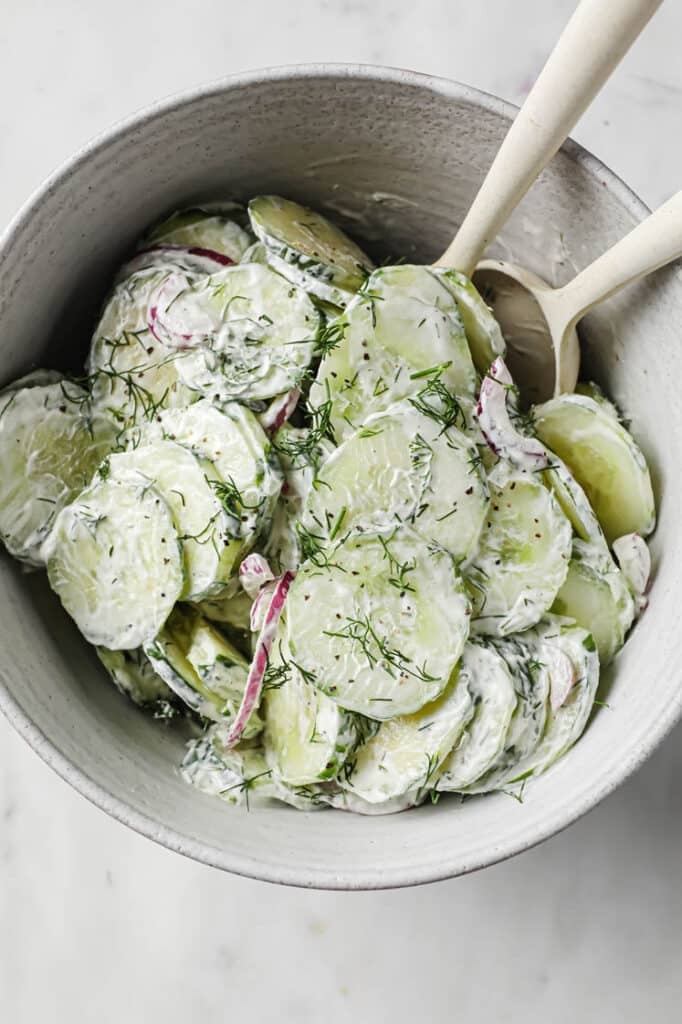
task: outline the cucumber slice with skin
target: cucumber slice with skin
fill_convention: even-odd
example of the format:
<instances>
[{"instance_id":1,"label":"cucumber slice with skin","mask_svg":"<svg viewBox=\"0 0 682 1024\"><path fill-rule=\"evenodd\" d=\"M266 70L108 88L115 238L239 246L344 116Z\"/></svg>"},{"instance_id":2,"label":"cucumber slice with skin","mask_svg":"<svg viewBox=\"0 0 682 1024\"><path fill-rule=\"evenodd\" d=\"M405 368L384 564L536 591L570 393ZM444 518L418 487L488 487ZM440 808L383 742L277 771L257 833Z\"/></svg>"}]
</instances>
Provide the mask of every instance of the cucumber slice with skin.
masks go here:
<instances>
[{"instance_id":1,"label":"cucumber slice with skin","mask_svg":"<svg viewBox=\"0 0 682 1024\"><path fill-rule=\"evenodd\" d=\"M143 441L165 438L186 447L197 457L212 464L214 471L225 486L213 485L227 512L235 522L234 529L242 541L242 553L246 550L257 536L267 530L282 483L282 474L271 452L271 445L252 411L233 402L217 409L205 398L181 409L164 410L152 424L147 424L140 436Z\"/></svg>"},{"instance_id":2,"label":"cucumber slice with skin","mask_svg":"<svg viewBox=\"0 0 682 1024\"><path fill-rule=\"evenodd\" d=\"M242 263L256 263L264 265L268 264L265 246L259 242L254 242L243 254L240 261Z\"/></svg>"},{"instance_id":3,"label":"cucumber slice with skin","mask_svg":"<svg viewBox=\"0 0 682 1024\"><path fill-rule=\"evenodd\" d=\"M111 421L90 410L86 391L67 380L49 384L32 386L4 392L0 397L0 473L4 482L0 500L0 537L10 553L21 560L37 566L45 564L42 547L56 516L90 481L99 461L115 446L117 430Z\"/></svg>"},{"instance_id":4,"label":"cucumber slice with skin","mask_svg":"<svg viewBox=\"0 0 682 1024\"><path fill-rule=\"evenodd\" d=\"M234 646L202 617L186 607L178 607L173 612L166 624L154 639L145 645L145 653L157 672L178 697L192 710L209 720L229 724L233 722L241 702L248 674L249 662ZM255 735L262 729L262 720L255 714L251 717L245 739Z\"/></svg>"},{"instance_id":5,"label":"cucumber slice with skin","mask_svg":"<svg viewBox=\"0 0 682 1024\"><path fill-rule=\"evenodd\" d=\"M186 656L202 683L206 691L218 694L235 694L240 701L245 683L245 674L248 669L248 660L211 623L200 616L195 616L192 622L186 650Z\"/></svg>"},{"instance_id":6,"label":"cucumber slice with skin","mask_svg":"<svg viewBox=\"0 0 682 1024\"><path fill-rule=\"evenodd\" d=\"M461 738L441 765L435 787L439 791L460 791L476 782L500 757L503 751L511 720L517 704L517 697L514 682L506 661L494 648L471 642L465 647L460 664L459 675L460 685L466 686L474 702L474 713Z\"/></svg>"},{"instance_id":7,"label":"cucumber slice with skin","mask_svg":"<svg viewBox=\"0 0 682 1024\"><path fill-rule=\"evenodd\" d=\"M450 291L455 299L464 327L474 363L480 373L485 374L494 360L499 356L505 356L506 346L499 324L471 280L457 271L438 268L434 268L434 272Z\"/></svg>"},{"instance_id":8,"label":"cucumber slice with skin","mask_svg":"<svg viewBox=\"0 0 682 1024\"><path fill-rule=\"evenodd\" d=\"M267 195L254 198L249 204L249 215L253 232L265 247L268 259L278 272L318 298L336 305L344 305L361 286L373 268L373 264L361 249L336 226L319 213L278 196Z\"/></svg>"},{"instance_id":9,"label":"cucumber slice with skin","mask_svg":"<svg viewBox=\"0 0 682 1024\"><path fill-rule=\"evenodd\" d=\"M623 574L616 566L610 555L599 548L579 540L575 540L567 577L559 591L552 607L553 613L573 619L580 626L590 631L596 643L600 659L606 665L624 644L626 635L635 617L635 604Z\"/></svg>"},{"instance_id":10,"label":"cucumber slice with skin","mask_svg":"<svg viewBox=\"0 0 682 1024\"><path fill-rule=\"evenodd\" d=\"M511 377L502 359L498 358L494 361L481 385L477 415L480 428L488 444L495 453L508 461L520 471L537 474L554 493L560 506L581 539L590 541L608 553L608 547L597 519L584 492L561 459L537 438L528 432L528 426L519 414L516 391Z\"/></svg>"},{"instance_id":11,"label":"cucumber slice with skin","mask_svg":"<svg viewBox=\"0 0 682 1024\"><path fill-rule=\"evenodd\" d=\"M262 748L245 743L236 748L228 749L223 743L224 727L220 725L212 725L202 737L190 741L180 770L183 779L207 795L218 796L230 804L249 807L252 798L263 799L274 795L270 769L266 765Z\"/></svg>"},{"instance_id":12,"label":"cucumber slice with skin","mask_svg":"<svg viewBox=\"0 0 682 1024\"><path fill-rule=\"evenodd\" d=\"M543 625L537 654L550 668L550 675L556 672L557 658L572 665L573 683L564 699L558 705L554 700L550 701L547 722L541 739L532 751L516 763L513 773L513 777L506 782L505 788L510 788L532 776L537 776L546 770L572 746L583 732L593 705L599 681L599 660L591 633L573 624L551 621Z\"/></svg>"},{"instance_id":13,"label":"cucumber slice with skin","mask_svg":"<svg viewBox=\"0 0 682 1024\"><path fill-rule=\"evenodd\" d=\"M308 561L300 568L287 599L287 637L291 654L311 682L345 708L381 721L412 713L438 697L448 684L469 632L469 603L451 556L424 541L405 526L391 541L392 561L387 560L382 537L364 535L348 538L320 562ZM397 578L395 567L409 565L409 586Z\"/></svg>"},{"instance_id":14,"label":"cucumber slice with skin","mask_svg":"<svg viewBox=\"0 0 682 1024\"><path fill-rule=\"evenodd\" d=\"M473 397L476 386L476 374L455 299L439 278L429 268L405 265L375 271L338 320L333 323L338 342L322 361L310 393L310 404L319 409L329 402L329 419L337 441L343 440L362 426L369 415L383 411L400 399L420 396L422 402L437 398L436 387L447 393ZM450 400L449 421L458 426L457 413Z\"/></svg>"},{"instance_id":15,"label":"cucumber slice with skin","mask_svg":"<svg viewBox=\"0 0 682 1024\"><path fill-rule=\"evenodd\" d=\"M440 766L458 740L474 713L474 704L466 684L457 677L451 681L442 695L412 715L400 716L381 724L376 734L363 744L346 765L339 780L340 788L348 790L368 803L376 804L402 796L406 793L432 787Z\"/></svg>"},{"instance_id":16,"label":"cucumber slice with skin","mask_svg":"<svg viewBox=\"0 0 682 1024\"><path fill-rule=\"evenodd\" d=\"M307 295L266 266L251 263L231 266L215 274L197 279L177 273L165 279L152 298L150 307L156 332L166 343L169 353L181 351L175 363L181 379L190 391L209 397L214 403L270 399L297 386L302 379L314 354L316 337L321 325L321 316Z\"/></svg>"},{"instance_id":17,"label":"cucumber slice with skin","mask_svg":"<svg viewBox=\"0 0 682 1024\"><path fill-rule=\"evenodd\" d=\"M619 567L634 599L637 612L641 612L648 604L647 594L651 572L651 556L646 541L637 534L628 534L616 539L613 544L613 553L618 562Z\"/></svg>"},{"instance_id":18,"label":"cucumber slice with skin","mask_svg":"<svg viewBox=\"0 0 682 1024\"><path fill-rule=\"evenodd\" d=\"M616 406L608 399L600 386L594 382L578 382L575 389L576 394L587 396L600 404L604 412L608 412L615 420L620 421L621 417Z\"/></svg>"},{"instance_id":19,"label":"cucumber slice with skin","mask_svg":"<svg viewBox=\"0 0 682 1024\"><path fill-rule=\"evenodd\" d=\"M252 237L232 218L220 213L209 212L199 208L192 208L175 212L155 227L143 241L143 245L162 243L211 250L223 254L236 263L240 261L252 242Z\"/></svg>"},{"instance_id":20,"label":"cucumber slice with skin","mask_svg":"<svg viewBox=\"0 0 682 1024\"><path fill-rule=\"evenodd\" d=\"M560 396L534 408L533 417L538 436L565 462L587 495L609 543L625 533L636 532L646 537L655 527L655 504L649 471L642 452L630 434L599 401L585 395L570 394Z\"/></svg>"},{"instance_id":21,"label":"cucumber slice with skin","mask_svg":"<svg viewBox=\"0 0 682 1024\"><path fill-rule=\"evenodd\" d=\"M208 619L217 623L226 625L240 631L249 631L252 600L242 589L233 594L221 595L201 601L197 606L197 610Z\"/></svg>"},{"instance_id":22,"label":"cucumber slice with skin","mask_svg":"<svg viewBox=\"0 0 682 1024\"><path fill-rule=\"evenodd\" d=\"M64 380L63 374L58 371L49 369L37 368L28 372L15 380L8 383L4 386L0 392L0 402L9 393L26 388L30 388L38 386L43 387L59 383ZM69 382L66 380L67 387Z\"/></svg>"},{"instance_id":23,"label":"cucumber slice with skin","mask_svg":"<svg viewBox=\"0 0 682 1024\"><path fill-rule=\"evenodd\" d=\"M572 543L571 525L552 494L533 475L516 470L505 462L500 462L488 477L491 503L478 548L464 574L473 605L472 633L503 636L524 630L537 623L553 602L567 575Z\"/></svg>"},{"instance_id":24,"label":"cucumber slice with skin","mask_svg":"<svg viewBox=\"0 0 682 1024\"><path fill-rule=\"evenodd\" d=\"M141 649L126 651L112 651L102 647L97 647L96 652L118 690L139 706L154 711L158 717L169 717L172 712L172 705L175 700L175 695L153 668Z\"/></svg>"},{"instance_id":25,"label":"cucumber slice with skin","mask_svg":"<svg viewBox=\"0 0 682 1024\"><path fill-rule=\"evenodd\" d=\"M334 449L331 443L318 437L310 428L296 428L286 423L273 437L273 447L278 454L284 474L284 483L273 516L271 527L264 549L265 556L282 572L297 570L301 562L305 560L304 547L304 536L296 527L316 474Z\"/></svg>"},{"instance_id":26,"label":"cucumber slice with skin","mask_svg":"<svg viewBox=\"0 0 682 1024\"><path fill-rule=\"evenodd\" d=\"M116 285L106 302L92 339L87 365L94 403L114 419L122 430L153 418L159 408L186 405L196 396L181 383L178 373L178 363L183 354L164 347L149 329L149 303L155 292L172 271L172 267L150 268L133 274Z\"/></svg>"},{"instance_id":27,"label":"cucumber slice with skin","mask_svg":"<svg viewBox=\"0 0 682 1024\"><path fill-rule=\"evenodd\" d=\"M188 450L175 442L164 440L110 456L106 471L114 476L137 474L139 479L151 483L160 491L171 510L183 548L185 571L185 584L181 598L196 600L220 591L230 577L241 550L237 523L225 510L211 479L211 465L198 459Z\"/></svg>"},{"instance_id":28,"label":"cucumber slice with skin","mask_svg":"<svg viewBox=\"0 0 682 1024\"><path fill-rule=\"evenodd\" d=\"M425 790L413 791L380 803L370 803L349 791L340 789L335 782L313 784L306 786L290 786L283 782L273 770L270 780L271 784L267 794L298 810L308 812L324 810L331 808L358 814L373 816L397 813L419 805L428 794Z\"/></svg>"},{"instance_id":29,"label":"cucumber slice with skin","mask_svg":"<svg viewBox=\"0 0 682 1024\"><path fill-rule=\"evenodd\" d=\"M376 724L341 708L327 696L307 681L283 644L283 634L280 628L280 637L273 647L266 672L265 692L265 750L267 763L287 785L299 786L335 778L353 750L366 735L376 730Z\"/></svg>"},{"instance_id":30,"label":"cucumber slice with skin","mask_svg":"<svg viewBox=\"0 0 682 1024\"><path fill-rule=\"evenodd\" d=\"M538 628L519 635L502 639L490 639L485 642L505 660L513 680L517 700L500 754L486 772L468 787L462 787L461 791L471 794L489 792L502 787L520 774L517 769L520 762L532 754L540 742L548 719L552 679L550 667L543 658L539 643L542 631Z\"/></svg>"},{"instance_id":31,"label":"cucumber slice with skin","mask_svg":"<svg viewBox=\"0 0 682 1024\"><path fill-rule=\"evenodd\" d=\"M314 536L322 536L331 541L356 529L390 534L400 523L410 523L419 534L450 552L457 562L467 559L474 551L488 508L488 491L475 444L453 426L445 430L431 417L423 414L407 401L391 407L386 413L369 417L360 431L346 440L326 461L318 472L314 487L310 490L301 524Z\"/></svg>"},{"instance_id":32,"label":"cucumber slice with skin","mask_svg":"<svg viewBox=\"0 0 682 1024\"><path fill-rule=\"evenodd\" d=\"M120 478L99 476L74 502L59 513L45 547L48 575L52 587L86 639L95 645L117 650L128 650L139 647L159 632L184 587L182 549L169 506L156 488L135 473Z\"/></svg>"},{"instance_id":33,"label":"cucumber slice with skin","mask_svg":"<svg viewBox=\"0 0 682 1024\"><path fill-rule=\"evenodd\" d=\"M368 802L349 790L337 790L321 794L318 798L332 808L353 813L372 816L399 813L419 805L426 798L428 790L423 789L409 791L399 796L377 803Z\"/></svg>"}]
</instances>

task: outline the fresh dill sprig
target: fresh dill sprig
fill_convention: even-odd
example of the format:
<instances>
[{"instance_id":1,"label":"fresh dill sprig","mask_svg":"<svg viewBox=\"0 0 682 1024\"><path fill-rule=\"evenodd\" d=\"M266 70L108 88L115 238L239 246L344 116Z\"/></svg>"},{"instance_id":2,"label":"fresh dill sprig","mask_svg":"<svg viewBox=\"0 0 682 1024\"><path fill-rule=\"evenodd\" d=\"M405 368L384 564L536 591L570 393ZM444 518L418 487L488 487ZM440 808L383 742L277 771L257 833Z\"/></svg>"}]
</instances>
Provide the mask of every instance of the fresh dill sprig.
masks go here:
<instances>
[{"instance_id":1,"label":"fresh dill sprig","mask_svg":"<svg viewBox=\"0 0 682 1024\"><path fill-rule=\"evenodd\" d=\"M272 447L276 453L289 459L293 467L299 467L311 465L316 469L322 455L322 442L327 441L334 441L331 419L333 405L327 381L327 398L317 406L308 403L307 410L310 420L309 426L303 436L293 436L288 432L283 432L272 439Z\"/></svg>"},{"instance_id":2,"label":"fresh dill sprig","mask_svg":"<svg viewBox=\"0 0 682 1024\"><path fill-rule=\"evenodd\" d=\"M419 432L410 442L409 447L410 456L413 468L417 471L428 469L430 465L433 454L433 448L424 438Z\"/></svg>"},{"instance_id":3,"label":"fresh dill sprig","mask_svg":"<svg viewBox=\"0 0 682 1024\"><path fill-rule=\"evenodd\" d=\"M413 396L408 399L416 410L437 422L441 427L441 433L453 426L466 427L466 418L462 408L455 395L449 391L441 379L442 368L436 367L434 376Z\"/></svg>"},{"instance_id":4,"label":"fresh dill sprig","mask_svg":"<svg viewBox=\"0 0 682 1024\"><path fill-rule=\"evenodd\" d=\"M423 682L434 682L438 679L428 673L425 666L417 666L405 655L377 633L367 615L360 619L351 617L347 617L345 626L336 631L328 630L323 631L324 635L333 638L348 640L360 647L371 669L379 665L390 675L395 678L396 674L415 678Z\"/></svg>"},{"instance_id":5,"label":"fresh dill sprig","mask_svg":"<svg viewBox=\"0 0 682 1024\"><path fill-rule=\"evenodd\" d=\"M336 563L330 561L326 548L327 538L323 535L314 533L306 527L300 521L296 521L294 528L301 550L301 561L308 561L317 568L329 569L335 567Z\"/></svg>"},{"instance_id":6,"label":"fresh dill sprig","mask_svg":"<svg viewBox=\"0 0 682 1024\"><path fill-rule=\"evenodd\" d=\"M384 558L388 560L390 573L388 579L388 583L398 589L401 593L410 592L415 592L415 586L408 580L408 575L416 569L416 561L406 561L402 563L397 559L391 550L389 545L393 537L387 539L379 535L379 539L384 551Z\"/></svg>"},{"instance_id":7,"label":"fresh dill sprig","mask_svg":"<svg viewBox=\"0 0 682 1024\"><path fill-rule=\"evenodd\" d=\"M444 362L422 370L416 371L410 374L410 380L417 380L425 378L436 378L442 376L442 373L452 365L452 360Z\"/></svg>"},{"instance_id":8,"label":"fresh dill sprig","mask_svg":"<svg viewBox=\"0 0 682 1024\"><path fill-rule=\"evenodd\" d=\"M250 512L257 513L263 505L264 497L254 503L249 504L231 476L224 480L218 480L210 479L209 482L216 496L229 516L241 522L245 517L245 513Z\"/></svg>"},{"instance_id":9,"label":"fresh dill sprig","mask_svg":"<svg viewBox=\"0 0 682 1024\"><path fill-rule=\"evenodd\" d=\"M328 321L323 321L318 330L314 343L314 351L317 356L324 358L341 344L345 336L345 333L348 327L348 321L341 318Z\"/></svg>"},{"instance_id":10,"label":"fresh dill sprig","mask_svg":"<svg viewBox=\"0 0 682 1024\"><path fill-rule=\"evenodd\" d=\"M250 810L249 803L249 793L251 789L257 781L272 774L272 769L268 769L249 777L244 778L238 782L219 791L218 795L223 796L235 790L244 795L247 811Z\"/></svg>"}]
</instances>

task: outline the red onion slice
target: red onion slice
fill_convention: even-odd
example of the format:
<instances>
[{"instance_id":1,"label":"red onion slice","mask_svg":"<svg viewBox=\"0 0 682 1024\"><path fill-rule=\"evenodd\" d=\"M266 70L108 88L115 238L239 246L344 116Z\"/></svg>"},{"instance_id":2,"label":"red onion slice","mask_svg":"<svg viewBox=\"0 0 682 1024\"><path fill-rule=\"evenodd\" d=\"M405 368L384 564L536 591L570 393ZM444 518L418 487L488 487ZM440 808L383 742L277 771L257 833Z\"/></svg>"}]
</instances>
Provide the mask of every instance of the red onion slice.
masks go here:
<instances>
[{"instance_id":1,"label":"red onion slice","mask_svg":"<svg viewBox=\"0 0 682 1024\"><path fill-rule=\"evenodd\" d=\"M192 302L184 298L184 294L192 295L194 287L188 276L179 271L173 271L167 275L153 294L150 300L148 314L148 327L155 338L167 347L178 349L186 349L196 347L204 342L214 334L218 327L216 320L196 301Z\"/></svg>"},{"instance_id":2,"label":"red onion slice","mask_svg":"<svg viewBox=\"0 0 682 1024\"><path fill-rule=\"evenodd\" d=\"M226 738L225 743L228 748L237 744L242 735L251 715L258 705L262 691L264 675L268 665L269 656L276 636L277 628L294 574L289 571L267 586L273 586L272 592L256 644L255 651L248 675L243 698L238 712Z\"/></svg>"},{"instance_id":3,"label":"red onion slice","mask_svg":"<svg viewBox=\"0 0 682 1024\"><path fill-rule=\"evenodd\" d=\"M507 459L519 468L534 471L548 467L551 463L549 452L539 440L521 434L512 422L507 405L507 391L512 379L503 360L499 356L491 366L489 374L482 382L477 410L478 421L486 441L495 453Z\"/></svg>"},{"instance_id":4,"label":"red onion slice","mask_svg":"<svg viewBox=\"0 0 682 1024\"><path fill-rule=\"evenodd\" d=\"M259 417L263 429L271 436L278 430L287 422L293 413L301 397L301 389L295 388L288 392L273 399L267 409Z\"/></svg>"},{"instance_id":5,"label":"red onion slice","mask_svg":"<svg viewBox=\"0 0 682 1024\"><path fill-rule=\"evenodd\" d=\"M252 600L256 598L263 585L275 579L274 573L266 559L261 554L251 553L241 563L239 569L239 578L242 588Z\"/></svg>"}]
</instances>

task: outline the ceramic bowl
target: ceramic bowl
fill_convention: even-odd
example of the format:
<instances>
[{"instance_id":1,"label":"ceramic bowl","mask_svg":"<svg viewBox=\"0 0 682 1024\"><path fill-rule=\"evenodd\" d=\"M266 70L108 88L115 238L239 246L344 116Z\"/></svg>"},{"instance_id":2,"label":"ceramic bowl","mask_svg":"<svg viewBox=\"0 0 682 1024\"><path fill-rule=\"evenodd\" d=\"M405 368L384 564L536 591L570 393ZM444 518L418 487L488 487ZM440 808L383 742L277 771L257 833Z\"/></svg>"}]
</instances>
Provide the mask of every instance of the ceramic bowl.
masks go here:
<instances>
[{"instance_id":1,"label":"ceramic bowl","mask_svg":"<svg viewBox=\"0 0 682 1024\"><path fill-rule=\"evenodd\" d=\"M600 801L643 762L680 716L678 611L682 604L682 547L678 541L678 516L682 501L682 405L678 393L682 370L682 278L674 267L624 292L584 320L583 363L622 407L652 467L661 516L652 543L655 581L649 606L605 682L610 707L600 709L574 750L527 790L522 804L502 794L459 803L455 798L388 817L362 817L331 811L307 814L275 805L255 809L233 808L187 787L178 774L183 736L150 719L118 695L40 575L26 573L6 556L0 557L0 704L10 721L44 760L81 793L123 823L176 851L232 872L281 883L345 889L392 887L427 882L469 872L518 853L561 830ZM365 67L312 65L242 74L162 103L116 126L77 154L29 200L0 241L0 384L37 365L81 367L94 317L114 270L143 228L165 212L199 198L277 192L328 211L378 256L429 262L445 249L509 125L513 107L464 85L396 70ZM561 284L647 214L645 206L612 172L574 143L567 143L521 204L494 250Z\"/></svg>"}]
</instances>

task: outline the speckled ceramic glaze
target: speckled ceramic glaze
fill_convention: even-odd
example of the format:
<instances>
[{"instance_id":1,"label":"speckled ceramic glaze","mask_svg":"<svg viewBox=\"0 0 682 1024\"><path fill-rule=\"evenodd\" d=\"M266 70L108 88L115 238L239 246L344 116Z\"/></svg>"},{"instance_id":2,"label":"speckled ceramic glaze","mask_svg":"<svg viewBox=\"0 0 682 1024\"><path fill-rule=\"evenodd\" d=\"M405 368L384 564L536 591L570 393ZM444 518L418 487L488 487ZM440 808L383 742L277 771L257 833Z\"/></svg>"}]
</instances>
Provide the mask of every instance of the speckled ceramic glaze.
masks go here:
<instances>
[{"instance_id":1,"label":"speckled ceramic glaze","mask_svg":"<svg viewBox=\"0 0 682 1024\"><path fill-rule=\"evenodd\" d=\"M605 682L610 709L601 709L574 750L527 791L522 805L504 795L466 801L449 800L394 816L365 818L333 811L306 814L275 805L250 811L229 807L184 785L177 772L184 737L138 712L118 695L39 574L27 575L5 555L0 560L0 706L33 748L74 787L116 818L172 849L221 868L275 882L333 888L374 888L415 884L468 872L522 851L565 827L602 799L640 765L681 715L678 612L682 604L682 552L677 537L681 485L682 409L678 394L682 367L682 278L674 267L623 293L586 318L583 335L585 362L623 408L652 466L660 509L659 525L652 544L656 579L648 608ZM163 104L116 127L77 155L26 204L0 243L0 383L38 364L79 367L93 319L113 271L142 229L161 214L195 198L276 191L332 212L377 254L428 262L446 246L508 126L512 108L465 86L403 72L352 66L306 66L235 77ZM495 249L560 284L600 253L648 211L610 171L574 144L568 144L531 190Z\"/></svg>"}]
</instances>

